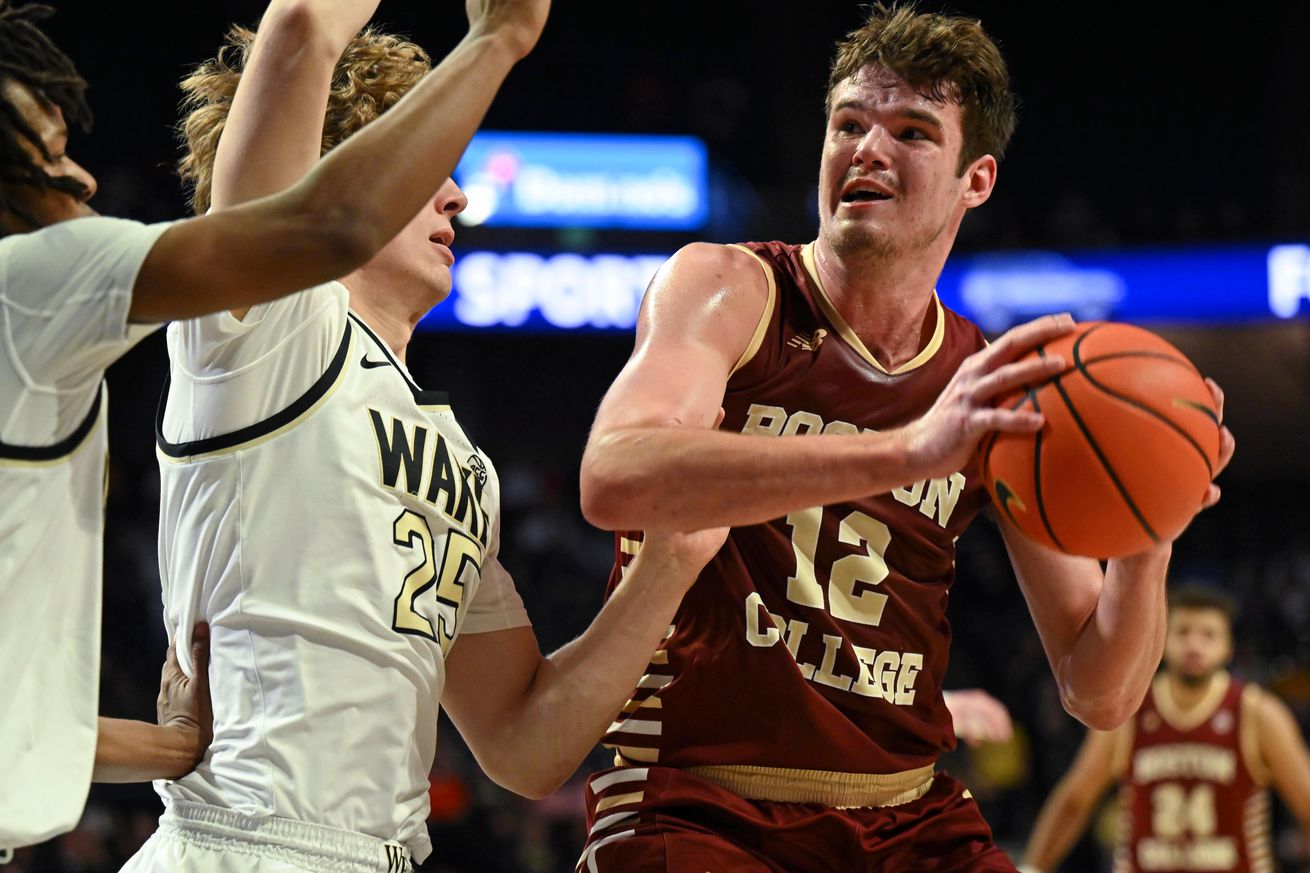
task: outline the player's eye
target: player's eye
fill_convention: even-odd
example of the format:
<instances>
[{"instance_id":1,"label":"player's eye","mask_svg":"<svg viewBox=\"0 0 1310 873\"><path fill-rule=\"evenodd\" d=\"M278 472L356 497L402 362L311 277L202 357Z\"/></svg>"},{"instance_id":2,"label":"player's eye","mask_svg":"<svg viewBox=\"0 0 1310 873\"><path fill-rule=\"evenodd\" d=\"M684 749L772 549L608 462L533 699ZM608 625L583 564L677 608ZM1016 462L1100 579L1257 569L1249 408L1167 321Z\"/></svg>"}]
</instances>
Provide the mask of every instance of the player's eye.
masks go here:
<instances>
[{"instance_id":1,"label":"player's eye","mask_svg":"<svg viewBox=\"0 0 1310 873\"><path fill-rule=\"evenodd\" d=\"M912 140L927 139L928 137L924 131L918 128L911 127L904 130L901 135L902 139Z\"/></svg>"}]
</instances>

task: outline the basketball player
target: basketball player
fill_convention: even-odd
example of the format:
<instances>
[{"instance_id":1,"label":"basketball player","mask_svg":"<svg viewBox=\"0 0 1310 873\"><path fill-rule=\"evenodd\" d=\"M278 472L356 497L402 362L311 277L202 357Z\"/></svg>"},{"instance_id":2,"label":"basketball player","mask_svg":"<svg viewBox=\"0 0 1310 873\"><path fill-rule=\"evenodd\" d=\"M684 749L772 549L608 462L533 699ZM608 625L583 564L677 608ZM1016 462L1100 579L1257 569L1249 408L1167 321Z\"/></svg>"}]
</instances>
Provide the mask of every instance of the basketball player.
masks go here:
<instances>
[{"instance_id":1,"label":"basketball player","mask_svg":"<svg viewBox=\"0 0 1310 873\"><path fill-rule=\"evenodd\" d=\"M988 200L1015 120L1005 64L995 45L973 21L878 5L840 47L831 74L819 182L819 237L811 244L688 245L659 271L644 300L634 353L599 408L582 466L583 513L598 527L626 531L733 525L728 541L684 600L660 655L606 740L617 748L617 768L592 776L589 787L591 831L582 862L591 871L820 870L1012 870L963 785L934 770L934 760L954 743L941 692L951 634L944 611L954 572L955 540L987 502L975 454L979 438L994 430L1031 433L1043 425L1039 415L990 407L990 399L1061 370L1058 357L1017 362L1026 351L1073 328L1068 316L1046 317L1014 329L987 347L977 327L942 306L933 290L965 213ZM1162 646L1168 542L1107 565L1043 550L1003 524L1006 543L1067 709L1092 727L1113 728L1136 710ZM641 550L638 535L619 534L616 573ZM721 406L727 413L719 430L706 429ZM1232 452L1231 434L1224 433L1223 460Z\"/></svg>"},{"instance_id":2,"label":"basketball player","mask_svg":"<svg viewBox=\"0 0 1310 873\"><path fill-rule=\"evenodd\" d=\"M544 659L512 581L500 563L500 501L496 470L456 419L457 399L417 387L406 368L406 349L416 323L450 291L452 220L466 205L462 192L448 180L401 234L371 261L345 278L269 303L170 327L171 382L159 426L162 495L160 552L166 623L176 639L199 617L211 622L215 735L209 756L190 776L158 787L167 807L158 831L128 866L129 871L403 869L432 851L425 825L439 705L447 710L488 776L523 795L543 797L570 776L602 734L655 651L684 592L726 536L726 530L657 538L583 636ZM186 173L195 181L197 210L221 210L295 182L340 138L368 136L367 122L423 75L427 58L417 46L370 30L351 40L377 2L274 0L255 37L237 29L228 48L189 78ZM311 9L320 24L312 51L293 52L304 40L282 17L290 7Z\"/></svg>"},{"instance_id":3,"label":"basketball player","mask_svg":"<svg viewBox=\"0 0 1310 873\"><path fill-rule=\"evenodd\" d=\"M1163 665L1137 715L1112 732L1090 731L1070 770L1056 787L1038 816L1025 856L1025 870L1053 871L1081 836L1100 798L1113 781L1120 781L1123 826L1115 867L1116 873L1210 871L1257 873L1273 870L1267 786L1272 785L1299 821L1305 843L1310 846L1310 752L1287 705L1255 686L1232 677L1225 670L1232 657L1232 603L1225 595L1197 586L1171 592Z\"/></svg>"},{"instance_id":4,"label":"basketball player","mask_svg":"<svg viewBox=\"0 0 1310 873\"><path fill-rule=\"evenodd\" d=\"M264 301L340 276L367 260L400 230L449 173L512 64L530 49L542 25L546 0L488 0L472 3L472 34L398 111L286 193L212 216L152 226L96 216L87 204L96 181L68 155L68 125L89 125L84 83L69 60L37 26L49 7L0 3L0 254L0 572L0 774L0 851L40 841L74 827L83 806L96 752L101 569L106 440L104 369L163 321ZM105 764L118 776L177 776L204 751L202 731L154 730L138 723L103 723Z\"/></svg>"}]
</instances>

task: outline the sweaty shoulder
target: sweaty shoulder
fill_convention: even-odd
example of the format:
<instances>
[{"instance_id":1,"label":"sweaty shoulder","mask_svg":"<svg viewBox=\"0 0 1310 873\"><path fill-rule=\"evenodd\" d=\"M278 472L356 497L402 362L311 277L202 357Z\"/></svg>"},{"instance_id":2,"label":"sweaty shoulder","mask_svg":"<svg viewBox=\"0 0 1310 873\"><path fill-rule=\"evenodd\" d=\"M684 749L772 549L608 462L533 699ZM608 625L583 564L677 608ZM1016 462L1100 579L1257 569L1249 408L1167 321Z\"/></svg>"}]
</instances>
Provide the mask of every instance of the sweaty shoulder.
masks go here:
<instances>
[{"instance_id":1,"label":"sweaty shoulder","mask_svg":"<svg viewBox=\"0 0 1310 873\"><path fill-rule=\"evenodd\" d=\"M693 342L714 347L734 361L744 353L766 314L773 292L773 272L761 259L742 247L695 242L679 250L660 270L652 281L643 304L638 340Z\"/></svg>"}]
</instances>

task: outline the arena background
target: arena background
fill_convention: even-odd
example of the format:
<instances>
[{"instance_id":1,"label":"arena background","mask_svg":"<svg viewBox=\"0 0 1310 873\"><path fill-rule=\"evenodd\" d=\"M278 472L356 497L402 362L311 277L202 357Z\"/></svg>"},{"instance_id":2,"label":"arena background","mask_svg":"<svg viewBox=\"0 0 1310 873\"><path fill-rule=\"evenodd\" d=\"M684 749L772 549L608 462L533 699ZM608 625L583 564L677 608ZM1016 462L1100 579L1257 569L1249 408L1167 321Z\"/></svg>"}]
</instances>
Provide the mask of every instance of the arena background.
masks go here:
<instances>
[{"instance_id":1,"label":"arena background","mask_svg":"<svg viewBox=\"0 0 1310 873\"><path fill-rule=\"evenodd\" d=\"M1306 90L1310 83L1310 5L1252 3L1204 15L1195 4L960 3L952 10L979 17L1004 48L1021 99L1020 124L993 200L965 221L957 252L1044 248L1066 250L1304 241L1310 229L1310 172ZM825 76L833 41L860 21L859 8L846 1L620 4L560 1L538 50L511 76L487 123L494 129L684 133L709 143L716 197L709 227L694 233L461 230L455 247L667 253L690 240L812 239ZM1153 324L1224 385L1239 453L1223 478L1223 503L1200 518L1175 547L1174 576L1222 585L1241 601L1235 672L1273 687L1310 726L1310 404L1310 319L1301 318L1195 325L1186 317ZM611 556L610 538L588 526L578 513L577 467L592 411L631 346L626 334L422 333L411 346L410 365L421 384L451 390L470 431L497 462L505 488L504 552L547 652L583 629L598 607ZM229 22L255 23L263 2L123 3L62 2L51 29L90 82L97 124L90 136L75 136L69 151L100 180L99 212L150 221L179 217L186 209L172 167L178 78L214 49ZM1061 710L1046 662L994 531L982 522L960 543L959 576L950 607L956 636L949 687L982 686L1010 706L1019 730L1014 744L953 755L945 764L970 784L1003 845L1018 854L1040 803L1075 751L1083 729ZM101 702L104 714L151 719L163 646L155 552L157 481L150 425L167 361L158 335L112 369L112 451ZM437 871L564 871L572 868L583 835L579 780L541 804L524 801L487 782L447 723L433 780L435 856L421 869ZM159 807L149 786L99 786L77 831L17 856L13 871L113 871L153 829ZM440 55L463 33L462 4L386 1L379 19ZM1107 870L1108 813L1061 869ZM1278 809L1278 847L1285 869L1310 869L1289 817Z\"/></svg>"}]
</instances>

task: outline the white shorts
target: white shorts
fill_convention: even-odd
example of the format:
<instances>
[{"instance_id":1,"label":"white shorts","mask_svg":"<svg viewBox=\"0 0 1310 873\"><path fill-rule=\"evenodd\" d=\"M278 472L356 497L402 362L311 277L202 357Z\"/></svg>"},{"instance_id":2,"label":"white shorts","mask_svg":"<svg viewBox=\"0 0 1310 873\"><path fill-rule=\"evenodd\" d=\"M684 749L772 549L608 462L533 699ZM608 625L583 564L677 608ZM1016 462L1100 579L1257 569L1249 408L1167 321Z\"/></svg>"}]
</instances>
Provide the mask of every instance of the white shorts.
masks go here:
<instances>
[{"instance_id":1,"label":"white shorts","mask_svg":"<svg viewBox=\"0 0 1310 873\"><path fill-rule=\"evenodd\" d=\"M257 818L198 803L174 801L160 819L159 828L122 869L122 873L274 873L407 873L412 869L410 852L404 845L358 833L277 817Z\"/></svg>"}]
</instances>

